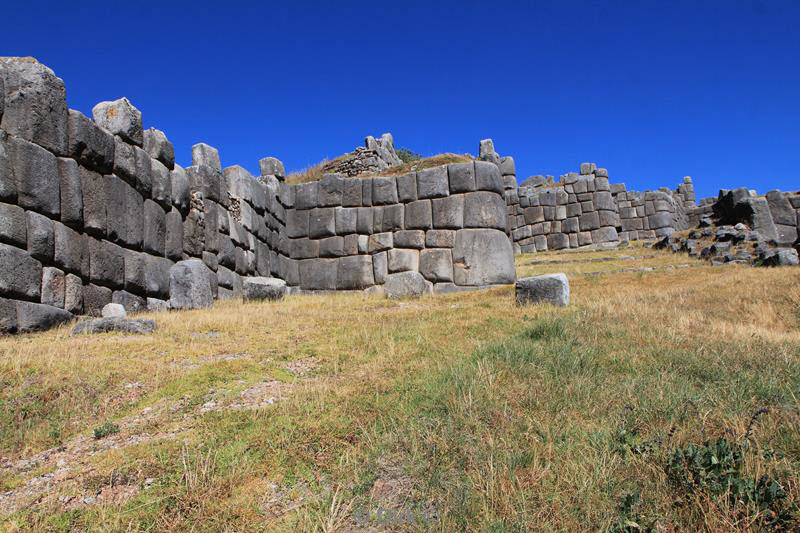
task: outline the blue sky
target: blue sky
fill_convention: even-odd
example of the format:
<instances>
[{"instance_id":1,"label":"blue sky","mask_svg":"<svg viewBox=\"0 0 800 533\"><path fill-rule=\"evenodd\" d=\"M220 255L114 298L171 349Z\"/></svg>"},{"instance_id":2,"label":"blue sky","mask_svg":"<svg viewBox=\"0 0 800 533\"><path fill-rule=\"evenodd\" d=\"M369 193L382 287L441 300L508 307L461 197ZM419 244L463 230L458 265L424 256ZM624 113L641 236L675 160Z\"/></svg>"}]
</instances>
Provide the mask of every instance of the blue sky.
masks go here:
<instances>
[{"instance_id":1,"label":"blue sky","mask_svg":"<svg viewBox=\"0 0 800 533\"><path fill-rule=\"evenodd\" d=\"M515 156L519 180L534 174L559 174L577 169L580 161L593 161L608 168L613 182L625 182L631 190L677 185L683 175L693 175L700 196L716 195L719 188L746 185L758 189L800 190L800 1L690 1L651 2L642 0L591 2L326 2L192 3L170 2L6 2L0 55L34 55L66 81L69 106L89 114L95 102L126 96L143 112L144 126L161 128L175 144L178 163L189 164L191 145L202 140L219 148L223 165L240 164L255 172L259 157L275 155L292 171L353 149L367 135L392 131L396 144L427 155L444 151L475 153L481 138L492 137L500 154Z\"/></svg>"}]
</instances>

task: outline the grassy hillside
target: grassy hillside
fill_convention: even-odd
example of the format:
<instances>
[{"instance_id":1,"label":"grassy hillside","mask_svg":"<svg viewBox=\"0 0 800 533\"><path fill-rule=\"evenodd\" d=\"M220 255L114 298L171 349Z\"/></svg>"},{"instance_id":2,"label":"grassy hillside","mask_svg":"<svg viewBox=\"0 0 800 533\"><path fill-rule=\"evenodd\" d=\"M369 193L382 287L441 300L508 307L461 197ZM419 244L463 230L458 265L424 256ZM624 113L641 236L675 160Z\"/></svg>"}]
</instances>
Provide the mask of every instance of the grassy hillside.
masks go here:
<instances>
[{"instance_id":1,"label":"grassy hillside","mask_svg":"<svg viewBox=\"0 0 800 533\"><path fill-rule=\"evenodd\" d=\"M472 160L470 156L449 153L445 153L428 157L424 157L406 162L401 165L389 168L378 173L370 174L364 174L357 176L360 178L369 178L377 176L399 176L410 172L443 165L451 163L466 162ZM289 174L286 178L287 183L293 184L311 182L320 180L324 174L335 171L329 165L334 164L341 159L346 158L347 154L330 161L326 160L300 171Z\"/></svg>"},{"instance_id":2,"label":"grassy hillside","mask_svg":"<svg viewBox=\"0 0 800 533\"><path fill-rule=\"evenodd\" d=\"M511 287L402 302L350 294L294 297L275 304L218 303L210 310L156 315L159 331L148 337L112 335L70 338L67 329L0 340L0 518L7 530L172 531L356 531L699 530L775 530L797 528L800 489L800 269L715 268L679 255L635 247L615 251L530 254L517 257L518 275L563 271L570 276L573 306L516 308Z\"/></svg>"}]
</instances>

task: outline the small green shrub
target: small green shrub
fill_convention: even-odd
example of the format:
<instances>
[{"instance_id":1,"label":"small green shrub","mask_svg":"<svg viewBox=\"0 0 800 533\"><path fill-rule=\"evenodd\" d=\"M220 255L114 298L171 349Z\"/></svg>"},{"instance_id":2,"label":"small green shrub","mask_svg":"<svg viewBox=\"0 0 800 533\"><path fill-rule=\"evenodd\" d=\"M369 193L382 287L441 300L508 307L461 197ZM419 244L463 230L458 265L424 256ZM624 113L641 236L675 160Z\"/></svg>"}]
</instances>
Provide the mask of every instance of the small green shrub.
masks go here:
<instances>
[{"instance_id":1,"label":"small green shrub","mask_svg":"<svg viewBox=\"0 0 800 533\"><path fill-rule=\"evenodd\" d=\"M94 431L94 439L98 440L114 434L118 433L120 430L119 426L111 422L107 422L102 425L95 428Z\"/></svg>"},{"instance_id":2,"label":"small green shrub","mask_svg":"<svg viewBox=\"0 0 800 533\"><path fill-rule=\"evenodd\" d=\"M410 150L406 148L397 148L396 153L403 163L407 164L423 159L423 156Z\"/></svg>"},{"instance_id":3,"label":"small green shrub","mask_svg":"<svg viewBox=\"0 0 800 533\"><path fill-rule=\"evenodd\" d=\"M619 506L619 517L615 523L608 529L609 533L621 533L650 532L656 531L656 527L657 521L646 517L635 510L641 499L641 492L638 488L630 492L625 493Z\"/></svg>"}]
</instances>

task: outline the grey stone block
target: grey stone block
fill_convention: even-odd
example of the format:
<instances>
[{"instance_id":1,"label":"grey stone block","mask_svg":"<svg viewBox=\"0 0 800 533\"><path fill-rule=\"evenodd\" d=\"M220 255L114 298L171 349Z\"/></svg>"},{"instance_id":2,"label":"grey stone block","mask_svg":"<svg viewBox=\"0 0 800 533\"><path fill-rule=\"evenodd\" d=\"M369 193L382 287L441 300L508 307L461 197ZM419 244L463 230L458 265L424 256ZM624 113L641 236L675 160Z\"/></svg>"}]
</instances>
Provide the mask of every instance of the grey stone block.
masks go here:
<instances>
[{"instance_id":1,"label":"grey stone block","mask_svg":"<svg viewBox=\"0 0 800 533\"><path fill-rule=\"evenodd\" d=\"M6 132L0 129L0 201L12 203L16 203L17 194L16 185L16 181L14 174L12 151L12 142ZM1 81L3 76L0 76Z\"/></svg>"},{"instance_id":2,"label":"grey stone block","mask_svg":"<svg viewBox=\"0 0 800 533\"><path fill-rule=\"evenodd\" d=\"M344 255L355 255L359 254L359 239L362 237L367 241L369 239L366 236L360 236L356 234L350 234L343 237L343 249Z\"/></svg>"},{"instance_id":3,"label":"grey stone block","mask_svg":"<svg viewBox=\"0 0 800 533\"><path fill-rule=\"evenodd\" d=\"M113 173L124 179L134 186L137 186L138 177L136 163L137 165L135 147L127 143L119 137L114 137L114 144L115 148L113 162ZM144 184L137 188L144 188Z\"/></svg>"},{"instance_id":4,"label":"grey stone block","mask_svg":"<svg viewBox=\"0 0 800 533\"><path fill-rule=\"evenodd\" d=\"M64 309L69 312L75 314L79 314L83 313L84 304L83 303L83 289L82 280L77 276L73 274L65 274L65 286Z\"/></svg>"},{"instance_id":5,"label":"grey stone block","mask_svg":"<svg viewBox=\"0 0 800 533\"><path fill-rule=\"evenodd\" d=\"M58 222L54 222L53 226L54 234L54 257L55 265L66 271L81 274L89 274L83 270L84 261L84 257L88 257L87 244L86 238L74 230Z\"/></svg>"},{"instance_id":6,"label":"grey stone block","mask_svg":"<svg viewBox=\"0 0 800 533\"><path fill-rule=\"evenodd\" d=\"M338 290L358 290L367 288L375 284L375 279L373 269L373 256L365 255L355 255L353 256L345 257L338 260L338 264L336 286Z\"/></svg>"},{"instance_id":7,"label":"grey stone block","mask_svg":"<svg viewBox=\"0 0 800 533\"><path fill-rule=\"evenodd\" d=\"M164 210L169 210L172 204L171 177L170 172L164 164L154 158L151 162L151 175L152 181L151 198L163 207Z\"/></svg>"},{"instance_id":8,"label":"grey stone block","mask_svg":"<svg viewBox=\"0 0 800 533\"><path fill-rule=\"evenodd\" d=\"M184 214L189 209L190 195L188 177L184 168L175 164L173 169L170 173L172 200L173 205Z\"/></svg>"},{"instance_id":9,"label":"grey stone block","mask_svg":"<svg viewBox=\"0 0 800 533\"><path fill-rule=\"evenodd\" d=\"M124 265L124 289L127 291L144 295L147 291L147 287L145 258L146 254L140 252L129 250L125 250L123 257Z\"/></svg>"},{"instance_id":10,"label":"grey stone block","mask_svg":"<svg viewBox=\"0 0 800 533\"><path fill-rule=\"evenodd\" d=\"M295 187L295 209L303 210L306 209L310 209L317 207L318 189L318 182L311 182L299 184Z\"/></svg>"},{"instance_id":11,"label":"grey stone block","mask_svg":"<svg viewBox=\"0 0 800 533\"><path fill-rule=\"evenodd\" d=\"M388 298L410 298L419 297L433 292L433 287L431 283L425 280L423 276L417 272L411 271L406 271L387 275L383 288L384 292Z\"/></svg>"},{"instance_id":12,"label":"grey stone block","mask_svg":"<svg viewBox=\"0 0 800 533\"><path fill-rule=\"evenodd\" d=\"M412 172L412 173L405 174L396 178L396 181L399 201L405 203L417 200L417 182L416 173Z\"/></svg>"},{"instance_id":13,"label":"grey stone block","mask_svg":"<svg viewBox=\"0 0 800 533\"><path fill-rule=\"evenodd\" d=\"M366 235L372 234L374 229L374 215L373 208L369 207L359 207L357 210L357 231L359 234Z\"/></svg>"},{"instance_id":14,"label":"grey stone block","mask_svg":"<svg viewBox=\"0 0 800 533\"><path fill-rule=\"evenodd\" d=\"M432 200L433 227L437 229L458 229L463 227L464 215L464 195L457 195L444 198L439 198Z\"/></svg>"},{"instance_id":15,"label":"grey stone block","mask_svg":"<svg viewBox=\"0 0 800 533\"><path fill-rule=\"evenodd\" d=\"M586 231L593 230L599 228L599 215L596 211L582 214L579 218L579 225L581 231Z\"/></svg>"},{"instance_id":16,"label":"grey stone block","mask_svg":"<svg viewBox=\"0 0 800 533\"><path fill-rule=\"evenodd\" d=\"M421 230L402 230L400 231L394 232L393 243L395 247L402 248L421 249L425 247L425 232Z\"/></svg>"},{"instance_id":17,"label":"grey stone block","mask_svg":"<svg viewBox=\"0 0 800 533\"><path fill-rule=\"evenodd\" d=\"M165 246L164 253L166 257L174 261L181 261L183 250L183 224L180 212L173 207L166 215L165 220Z\"/></svg>"},{"instance_id":18,"label":"grey stone block","mask_svg":"<svg viewBox=\"0 0 800 533\"><path fill-rule=\"evenodd\" d=\"M371 254L387 250L393 247L393 233L389 232L381 232L369 236L368 247L368 252Z\"/></svg>"},{"instance_id":19,"label":"grey stone block","mask_svg":"<svg viewBox=\"0 0 800 533\"><path fill-rule=\"evenodd\" d=\"M88 118L78 111L70 109L68 121L68 153L70 157L78 161L82 165L102 173L110 173L113 168L115 147L113 134L98 126Z\"/></svg>"},{"instance_id":20,"label":"grey stone block","mask_svg":"<svg viewBox=\"0 0 800 533\"><path fill-rule=\"evenodd\" d=\"M417 194L420 199L445 197L449 195L449 182L447 166L442 164L442 166L421 170L417 172Z\"/></svg>"},{"instance_id":21,"label":"grey stone block","mask_svg":"<svg viewBox=\"0 0 800 533\"><path fill-rule=\"evenodd\" d=\"M290 257L293 259L303 259L319 257L319 240L311 240L307 238L302 238L300 239L294 239L290 241Z\"/></svg>"},{"instance_id":22,"label":"grey stone block","mask_svg":"<svg viewBox=\"0 0 800 533\"><path fill-rule=\"evenodd\" d=\"M435 248L420 251L419 266L419 270L424 278L432 282L453 282L453 268L452 253L450 249L444 248Z\"/></svg>"},{"instance_id":23,"label":"grey stone block","mask_svg":"<svg viewBox=\"0 0 800 533\"><path fill-rule=\"evenodd\" d=\"M123 249L109 242L91 238L88 241L88 246L90 265L90 279L93 282L120 288L124 287L124 254Z\"/></svg>"},{"instance_id":24,"label":"grey stone block","mask_svg":"<svg viewBox=\"0 0 800 533\"><path fill-rule=\"evenodd\" d=\"M335 230L337 235L345 235L355 233L357 232L357 228L358 212L357 208L335 207Z\"/></svg>"},{"instance_id":25,"label":"grey stone block","mask_svg":"<svg viewBox=\"0 0 800 533\"><path fill-rule=\"evenodd\" d=\"M372 255L373 275L375 283L380 285L384 283L388 274L388 255L386 251L383 251Z\"/></svg>"},{"instance_id":26,"label":"grey stone block","mask_svg":"<svg viewBox=\"0 0 800 533\"><path fill-rule=\"evenodd\" d=\"M319 182L318 187L318 196L317 205L320 207L326 207L341 206L343 197L343 179L340 175L334 174L325 174Z\"/></svg>"},{"instance_id":27,"label":"grey stone block","mask_svg":"<svg viewBox=\"0 0 800 533\"><path fill-rule=\"evenodd\" d=\"M75 325L70 335L99 334L113 332L121 332L131 335L135 335L151 334L156 328L156 323L154 320L136 319L131 319L116 317L109 317L84 320Z\"/></svg>"},{"instance_id":28,"label":"grey stone block","mask_svg":"<svg viewBox=\"0 0 800 533\"><path fill-rule=\"evenodd\" d=\"M286 281L270 277L248 277L243 280L243 296L245 301L249 301L278 300L284 297L286 293Z\"/></svg>"},{"instance_id":29,"label":"grey stone block","mask_svg":"<svg viewBox=\"0 0 800 533\"><path fill-rule=\"evenodd\" d=\"M345 255L344 246L344 237L338 236L334 236L319 240L319 257L341 257Z\"/></svg>"},{"instance_id":30,"label":"grey stone block","mask_svg":"<svg viewBox=\"0 0 800 533\"><path fill-rule=\"evenodd\" d=\"M518 280L515 285L515 296L517 304L523 305L528 304L537 304L544 303L559 306L564 306L569 305L570 297L570 289L568 280L565 274L561 273L525 278Z\"/></svg>"},{"instance_id":31,"label":"grey stone block","mask_svg":"<svg viewBox=\"0 0 800 533\"><path fill-rule=\"evenodd\" d=\"M143 205L144 220L143 237L143 247L145 251L156 255L163 256L165 249L166 223L164 210L154 201L147 199Z\"/></svg>"},{"instance_id":32,"label":"grey stone block","mask_svg":"<svg viewBox=\"0 0 800 533\"><path fill-rule=\"evenodd\" d=\"M464 163L456 163L447 165L449 180L449 189L451 194L456 193L462 193L476 191L475 170L475 166L473 162L466 162Z\"/></svg>"},{"instance_id":33,"label":"grey stone block","mask_svg":"<svg viewBox=\"0 0 800 533\"><path fill-rule=\"evenodd\" d=\"M57 158L57 164L60 186L60 212L61 221L66 224L75 227L80 227L83 222L83 201L81 187L81 177L78 165L73 159L65 158Z\"/></svg>"},{"instance_id":34,"label":"grey stone block","mask_svg":"<svg viewBox=\"0 0 800 533\"><path fill-rule=\"evenodd\" d=\"M15 245L15 246L25 248L27 245L27 221L25 211L16 205L0 203L0 241Z\"/></svg>"},{"instance_id":35,"label":"grey stone block","mask_svg":"<svg viewBox=\"0 0 800 533\"><path fill-rule=\"evenodd\" d=\"M368 180L362 180L362 206L373 206L372 199L372 183Z\"/></svg>"},{"instance_id":36,"label":"grey stone block","mask_svg":"<svg viewBox=\"0 0 800 533\"><path fill-rule=\"evenodd\" d=\"M124 97L114 101L100 102L93 108L92 112L94 120L97 125L122 138L127 142L141 147L143 143L143 134L141 112L132 105L128 99Z\"/></svg>"},{"instance_id":37,"label":"grey stone block","mask_svg":"<svg viewBox=\"0 0 800 533\"><path fill-rule=\"evenodd\" d=\"M616 205L612 196L610 192L604 191L600 191L593 194L593 201L594 207L598 210L607 210L616 211Z\"/></svg>"},{"instance_id":38,"label":"grey stone block","mask_svg":"<svg viewBox=\"0 0 800 533\"><path fill-rule=\"evenodd\" d=\"M579 221L578 217L572 217L565 219L562 223L562 231L566 233L577 233L580 229L579 225Z\"/></svg>"},{"instance_id":39,"label":"grey stone block","mask_svg":"<svg viewBox=\"0 0 800 533\"><path fill-rule=\"evenodd\" d=\"M287 217L286 230L286 235L291 238L307 237L309 233L309 215L310 211L306 210L299 210L291 209L286 212Z\"/></svg>"},{"instance_id":40,"label":"grey stone block","mask_svg":"<svg viewBox=\"0 0 800 533\"><path fill-rule=\"evenodd\" d=\"M300 288L310 290L336 290L337 273L337 263L340 259L306 259L299 261L299 266Z\"/></svg>"},{"instance_id":41,"label":"grey stone block","mask_svg":"<svg viewBox=\"0 0 800 533\"><path fill-rule=\"evenodd\" d=\"M174 147L163 132L154 128L150 128L143 131L143 140L144 148L150 157L159 161L169 169L173 169L175 164Z\"/></svg>"},{"instance_id":42,"label":"grey stone block","mask_svg":"<svg viewBox=\"0 0 800 533\"><path fill-rule=\"evenodd\" d=\"M534 206L532 207L528 207L523 210L523 214L526 224L533 224L545 221L544 207L540 206Z\"/></svg>"},{"instance_id":43,"label":"grey stone block","mask_svg":"<svg viewBox=\"0 0 800 533\"><path fill-rule=\"evenodd\" d=\"M420 200L407 203L405 207L404 224L407 229L428 229L432 227L432 209L430 200Z\"/></svg>"},{"instance_id":44,"label":"grey stone block","mask_svg":"<svg viewBox=\"0 0 800 533\"><path fill-rule=\"evenodd\" d=\"M673 217L673 213L663 212L657 212L653 214L648 217L648 221L650 229L657 229L665 227L670 227L674 225Z\"/></svg>"},{"instance_id":45,"label":"grey stone block","mask_svg":"<svg viewBox=\"0 0 800 533\"><path fill-rule=\"evenodd\" d=\"M144 213L144 200L141 194L135 189L125 182L121 182L125 198L124 202L125 224L125 234L121 240L130 247L140 248L143 237L145 220ZM109 221L113 216L113 214L107 217ZM111 178L111 176L107 176L106 179Z\"/></svg>"},{"instance_id":46,"label":"grey stone block","mask_svg":"<svg viewBox=\"0 0 800 533\"><path fill-rule=\"evenodd\" d=\"M475 166L476 188L480 190L495 192L502 195L504 190L504 184L499 169L495 164L484 161L475 161Z\"/></svg>"},{"instance_id":47,"label":"grey stone block","mask_svg":"<svg viewBox=\"0 0 800 533\"><path fill-rule=\"evenodd\" d=\"M509 175L516 175L515 163L513 157L509 156L505 156L500 158L499 163L500 174L504 176Z\"/></svg>"},{"instance_id":48,"label":"grey stone block","mask_svg":"<svg viewBox=\"0 0 800 533\"><path fill-rule=\"evenodd\" d=\"M395 178L391 177L375 177L370 180L372 185L372 205L376 206L381 205L389 205L398 203L398 196Z\"/></svg>"},{"instance_id":49,"label":"grey stone block","mask_svg":"<svg viewBox=\"0 0 800 533\"><path fill-rule=\"evenodd\" d=\"M218 270L219 264L218 255L214 254L210 252L204 251L201 258L204 263L211 270L215 272ZM235 251L231 254L233 258L231 264L235 265Z\"/></svg>"},{"instance_id":50,"label":"grey stone block","mask_svg":"<svg viewBox=\"0 0 800 533\"><path fill-rule=\"evenodd\" d=\"M55 76L52 70L32 58L22 57L0 57L0 77L4 78L4 99L0 98L4 103L0 121L0 128L11 134L35 143L60 156L67 156L68 132L68 114L66 102L66 91L62 80Z\"/></svg>"},{"instance_id":51,"label":"grey stone block","mask_svg":"<svg viewBox=\"0 0 800 533\"><path fill-rule=\"evenodd\" d=\"M620 222L619 215L615 212L602 210L598 211L599 215L599 220L600 226L619 226Z\"/></svg>"},{"instance_id":52,"label":"grey stone block","mask_svg":"<svg viewBox=\"0 0 800 533\"><path fill-rule=\"evenodd\" d=\"M54 253L54 234L53 221L46 217L31 211L26 212L27 226L27 251L36 259L49 263L53 263Z\"/></svg>"},{"instance_id":53,"label":"grey stone block","mask_svg":"<svg viewBox=\"0 0 800 533\"><path fill-rule=\"evenodd\" d=\"M212 295L211 278L213 274L200 259L190 259L177 262L169 269L169 304L171 309L193 309L210 307L212 303Z\"/></svg>"},{"instance_id":54,"label":"grey stone block","mask_svg":"<svg viewBox=\"0 0 800 533\"><path fill-rule=\"evenodd\" d=\"M563 233L551 233L547 235L547 242L549 250L559 250L569 248L569 239L567 235Z\"/></svg>"},{"instance_id":55,"label":"grey stone block","mask_svg":"<svg viewBox=\"0 0 800 533\"><path fill-rule=\"evenodd\" d=\"M419 271L419 250L394 248L389 250L388 251L388 271L391 273L411 270L414 271Z\"/></svg>"},{"instance_id":56,"label":"grey stone block","mask_svg":"<svg viewBox=\"0 0 800 533\"><path fill-rule=\"evenodd\" d=\"M136 169L136 173L134 182L128 182L132 185L143 195L148 198L152 193L152 185L153 181L152 170L152 160L144 150L138 147L134 147L134 156Z\"/></svg>"},{"instance_id":57,"label":"grey stone block","mask_svg":"<svg viewBox=\"0 0 800 533\"><path fill-rule=\"evenodd\" d=\"M125 318L127 313L142 312L147 310L147 303L146 298L122 290L112 292L112 303L105 306L101 312L101 316L105 318ZM114 314L109 314L109 306L120 306L122 309L122 315L115 309L112 313Z\"/></svg>"},{"instance_id":58,"label":"grey stone block","mask_svg":"<svg viewBox=\"0 0 800 533\"><path fill-rule=\"evenodd\" d=\"M394 205L387 205L382 208L382 231L396 231L404 229L404 214L405 210L403 204L396 204Z\"/></svg>"},{"instance_id":59,"label":"grey stone block","mask_svg":"<svg viewBox=\"0 0 800 533\"><path fill-rule=\"evenodd\" d=\"M107 225L105 235L110 240L116 242L124 242L127 236L127 227L128 217L126 216L126 197L125 182L113 175L103 177L103 182L105 190L105 205Z\"/></svg>"},{"instance_id":60,"label":"grey stone block","mask_svg":"<svg viewBox=\"0 0 800 533\"><path fill-rule=\"evenodd\" d=\"M360 207L362 204L362 185L364 180L356 178L351 178L347 179L344 179L342 185L342 206L347 207Z\"/></svg>"},{"instance_id":61,"label":"grey stone block","mask_svg":"<svg viewBox=\"0 0 800 533\"><path fill-rule=\"evenodd\" d=\"M217 149L205 143L198 143L192 146L192 166L207 166L221 173L222 168L220 162L219 154Z\"/></svg>"},{"instance_id":62,"label":"grey stone block","mask_svg":"<svg viewBox=\"0 0 800 533\"><path fill-rule=\"evenodd\" d=\"M492 229L463 229L456 232L455 245L453 249L454 281L457 285L485 285L511 283L515 280L515 271L512 247L510 241L504 232Z\"/></svg>"},{"instance_id":63,"label":"grey stone block","mask_svg":"<svg viewBox=\"0 0 800 533\"><path fill-rule=\"evenodd\" d=\"M185 169L189 184L190 199L194 193L201 193L204 200L218 202L220 201L221 191L227 187L223 185L224 179L220 171L206 165L192 166ZM225 190L225 195L227 198L227 191Z\"/></svg>"},{"instance_id":64,"label":"grey stone block","mask_svg":"<svg viewBox=\"0 0 800 533\"><path fill-rule=\"evenodd\" d=\"M603 227L591 231L592 242L595 244L609 242L614 242L619 240L617 232L614 227Z\"/></svg>"},{"instance_id":65,"label":"grey stone block","mask_svg":"<svg viewBox=\"0 0 800 533\"><path fill-rule=\"evenodd\" d=\"M426 246L429 248L452 248L455 244L455 231L449 230L430 230L426 232Z\"/></svg>"},{"instance_id":66,"label":"grey stone block","mask_svg":"<svg viewBox=\"0 0 800 533\"><path fill-rule=\"evenodd\" d=\"M112 290L106 287L99 286L94 284L87 284L83 286L83 297L84 313L93 316L100 316L103 307L112 301Z\"/></svg>"},{"instance_id":67,"label":"grey stone block","mask_svg":"<svg viewBox=\"0 0 800 533\"><path fill-rule=\"evenodd\" d=\"M42 275L42 266L40 262L33 258L22 249L0 243L0 295L13 298L29 299L39 301L41 289Z\"/></svg>"},{"instance_id":68,"label":"grey stone block","mask_svg":"<svg viewBox=\"0 0 800 533\"><path fill-rule=\"evenodd\" d=\"M63 271L59 269L51 267L43 267L42 276L41 303L64 309L65 291L65 275Z\"/></svg>"},{"instance_id":69,"label":"grey stone block","mask_svg":"<svg viewBox=\"0 0 800 533\"><path fill-rule=\"evenodd\" d=\"M589 245L593 244L592 239L592 235L590 231L583 231L578 233L578 245L581 246Z\"/></svg>"},{"instance_id":70,"label":"grey stone block","mask_svg":"<svg viewBox=\"0 0 800 533\"><path fill-rule=\"evenodd\" d=\"M51 216L57 217L60 213L60 181L56 158L52 153L37 145L22 139L9 138L11 159L17 194L17 204L26 209L30 209Z\"/></svg>"},{"instance_id":71,"label":"grey stone block","mask_svg":"<svg viewBox=\"0 0 800 533\"><path fill-rule=\"evenodd\" d=\"M20 301L16 301L17 321L17 331L21 333L46 330L61 325L73 319L72 314L62 309L48 305Z\"/></svg>"},{"instance_id":72,"label":"grey stone block","mask_svg":"<svg viewBox=\"0 0 800 533\"><path fill-rule=\"evenodd\" d=\"M309 237L314 238L321 238L335 235L335 212L333 207L317 208L311 210L309 216Z\"/></svg>"},{"instance_id":73,"label":"grey stone block","mask_svg":"<svg viewBox=\"0 0 800 533\"><path fill-rule=\"evenodd\" d=\"M492 228L505 230L506 224L506 206L502 196L489 192L481 191L464 194L464 208L463 223L464 227L479 228Z\"/></svg>"}]
</instances>

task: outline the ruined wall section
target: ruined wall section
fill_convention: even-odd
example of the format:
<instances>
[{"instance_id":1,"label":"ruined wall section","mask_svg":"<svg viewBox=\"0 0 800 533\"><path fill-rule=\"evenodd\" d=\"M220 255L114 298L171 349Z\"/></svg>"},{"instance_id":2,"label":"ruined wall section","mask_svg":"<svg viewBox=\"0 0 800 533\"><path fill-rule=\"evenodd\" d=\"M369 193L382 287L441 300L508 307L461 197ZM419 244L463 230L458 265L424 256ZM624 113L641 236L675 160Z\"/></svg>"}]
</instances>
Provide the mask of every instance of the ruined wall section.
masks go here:
<instances>
[{"instance_id":1,"label":"ruined wall section","mask_svg":"<svg viewBox=\"0 0 800 533\"><path fill-rule=\"evenodd\" d=\"M347 178L337 175L325 175L321 181L294 185L280 185L286 209L286 232L281 248L281 274L289 286L302 290L363 290L384 284L390 275L408 271L419 272L436 292L514 282L515 275L510 243L506 235L506 209L502 194L504 187L499 168L492 163L476 161L445 165L395 177Z\"/></svg>"}]
</instances>

